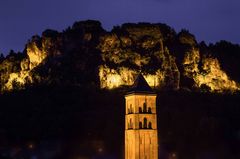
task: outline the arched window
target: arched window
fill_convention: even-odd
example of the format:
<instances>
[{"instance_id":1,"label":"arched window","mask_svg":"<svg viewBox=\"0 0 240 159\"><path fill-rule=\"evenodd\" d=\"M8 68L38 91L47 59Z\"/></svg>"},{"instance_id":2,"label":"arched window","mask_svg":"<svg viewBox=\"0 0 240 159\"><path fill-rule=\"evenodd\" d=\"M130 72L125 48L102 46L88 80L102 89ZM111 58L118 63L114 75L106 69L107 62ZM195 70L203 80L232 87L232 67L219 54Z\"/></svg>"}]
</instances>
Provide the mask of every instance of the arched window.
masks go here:
<instances>
[{"instance_id":1,"label":"arched window","mask_svg":"<svg viewBox=\"0 0 240 159\"><path fill-rule=\"evenodd\" d=\"M147 106L145 102L143 104L143 112L146 113L147 111Z\"/></svg>"},{"instance_id":2,"label":"arched window","mask_svg":"<svg viewBox=\"0 0 240 159\"><path fill-rule=\"evenodd\" d=\"M139 113L142 113L142 109L143 108L139 107Z\"/></svg>"},{"instance_id":3,"label":"arched window","mask_svg":"<svg viewBox=\"0 0 240 159\"><path fill-rule=\"evenodd\" d=\"M133 129L132 119L130 117L130 124L129 129Z\"/></svg>"},{"instance_id":4,"label":"arched window","mask_svg":"<svg viewBox=\"0 0 240 159\"><path fill-rule=\"evenodd\" d=\"M150 129L152 129L152 124L153 123L149 122L148 127Z\"/></svg>"},{"instance_id":5,"label":"arched window","mask_svg":"<svg viewBox=\"0 0 240 159\"><path fill-rule=\"evenodd\" d=\"M139 129L142 129L142 122L139 122Z\"/></svg>"},{"instance_id":6,"label":"arched window","mask_svg":"<svg viewBox=\"0 0 240 159\"><path fill-rule=\"evenodd\" d=\"M144 129L147 129L147 118L144 118L144 124L143 125Z\"/></svg>"},{"instance_id":7,"label":"arched window","mask_svg":"<svg viewBox=\"0 0 240 159\"><path fill-rule=\"evenodd\" d=\"M152 113L151 107L148 108L148 113Z\"/></svg>"},{"instance_id":8,"label":"arched window","mask_svg":"<svg viewBox=\"0 0 240 159\"><path fill-rule=\"evenodd\" d=\"M130 112L133 113L132 103L131 105L130 103Z\"/></svg>"}]
</instances>

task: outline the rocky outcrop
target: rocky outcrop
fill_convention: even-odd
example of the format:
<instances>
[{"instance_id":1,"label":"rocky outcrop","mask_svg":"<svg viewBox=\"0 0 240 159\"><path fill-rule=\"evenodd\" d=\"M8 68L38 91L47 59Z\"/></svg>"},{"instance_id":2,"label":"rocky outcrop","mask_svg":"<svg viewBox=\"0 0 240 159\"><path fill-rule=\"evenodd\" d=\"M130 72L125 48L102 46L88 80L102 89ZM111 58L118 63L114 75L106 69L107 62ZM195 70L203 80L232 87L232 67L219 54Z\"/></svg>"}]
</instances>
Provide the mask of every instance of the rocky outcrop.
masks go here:
<instances>
[{"instance_id":1,"label":"rocky outcrop","mask_svg":"<svg viewBox=\"0 0 240 159\"><path fill-rule=\"evenodd\" d=\"M33 80L37 78L37 74L34 70L34 68L39 67L40 64L43 65L46 58L51 58L59 54L59 50L56 46L58 45L57 37L58 33L56 31L46 30L47 31L43 32L42 37L37 36L33 36L26 46L24 53L18 53L18 54L13 52L3 60L4 61L0 64L4 67L12 67L16 69L12 70L7 69L6 73L3 71L1 75L3 77L7 79L1 81L1 90L3 91L17 89L23 89L26 87L24 86L35 84L36 81ZM38 76L39 80L42 78Z\"/></svg>"},{"instance_id":2,"label":"rocky outcrop","mask_svg":"<svg viewBox=\"0 0 240 159\"><path fill-rule=\"evenodd\" d=\"M183 62L183 66L184 70L183 75L188 77L189 78L194 80L194 87L203 89L204 87L205 91L208 89L207 91L219 92L228 91L233 91L231 92L239 91L240 87L240 85L238 84L227 76L226 72L224 72L220 66L218 59L204 55L203 54L201 58L200 55L200 51L195 49L188 52L186 52Z\"/></svg>"},{"instance_id":3,"label":"rocky outcrop","mask_svg":"<svg viewBox=\"0 0 240 159\"><path fill-rule=\"evenodd\" d=\"M164 24L154 24L144 23L134 24L128 23L121 26L115 27L109 32L105 31L97 21L84 21L82 22L77 22L71 27L60 33L52 30L47 30L43 32L42 36L33 36L22 53L16 53L12 52L6 57L0 59L0 84L2 92L17 89L23 89L31 85L52 85L95 86L104 89L112 89L132 85L136 76L140 72L143 74L150 86L156 89L176 89L183 88L195 91L220 92L234 92L239 91L240 87L237 73L230 70L238 70L237 65L233 65L231 61L236 61L240 59L237 52L240 52L240 47L227 42L223 42L208 46L203 43L198 44L194 36L185 30L177 33L170 27ZM228 49L235 54L231 55L237 58L224 62L224 58L229 59L227 55ZM231 69L228 69L228 62ZM219 56L216 52L220 52Z\"/></svg>"},{"instance_id":4,"label":"rocky outcrop","mask_svg":"<svg viewBox=\"0 0 240 159\"><path fill-rule=\"evenodd\" d=\"M100 68L99 75L101 88L112 88L117 87L121 85L132 85L137 74L140 72L144 75L150 86L157 88L171 87L172 88L178 89L179 87L180 74L175 61L175 57L171 55L168 49L164 43L165 41L160 25L140 24L139 25L133 24L126 24L121 27L117 28L110 33L103 36L98 47L102 52L101 56L104 64ZM166 31L171 35L171 29Z\"/></svg>"}]
</instances>

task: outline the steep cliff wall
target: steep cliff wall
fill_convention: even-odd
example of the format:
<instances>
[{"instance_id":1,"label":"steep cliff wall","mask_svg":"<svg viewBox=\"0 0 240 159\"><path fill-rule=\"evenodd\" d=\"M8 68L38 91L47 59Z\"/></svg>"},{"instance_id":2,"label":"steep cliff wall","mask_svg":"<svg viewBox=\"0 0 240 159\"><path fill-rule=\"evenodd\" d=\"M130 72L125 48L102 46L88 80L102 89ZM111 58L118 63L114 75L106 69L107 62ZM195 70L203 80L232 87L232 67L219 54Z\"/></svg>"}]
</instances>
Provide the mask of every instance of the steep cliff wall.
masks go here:
<instances>
[{"instance_id":1,"label":"steep cliff wall","mask_svg":"<svg viewBox=\"0 0 240 159\"><path fill-rule=\"evenodd\" d=\"M238 91L240 87L239 88L239 84L232 80L228 76L221 68L219 61L215 58L206 56L207 55L203 55L200 58L200 54L199 50L194 49L196 50L191 50L190 52L186 52L183 62L183 66L184 70L183 75L194 80L194 87L208 89L207 91L214 91L218 92L229 91Z\"/></svg>"},{"instance_id":2,"label":"steep cliff wall","mask_svg":"<svg viewBox=\"0 0 240 159\"><path fill-rule=\"evenodd\" d=\"M177 89L179 88L180 74L175 61L175 57L171 55L168 49L164 43L165 39L163 38L163 34L159 25L139 24L140 25L132 24L124 24L121 28L117 28L110 33L102 37L99 46L98 46L101 51L101 55L104 65L101 65L99 75L101 88L110 88L117 87L121 85L132 85L136 76L140 72L142 72L150 86L157 88L170 87ZM169 34L171 34L171 30L168 30Z\"/></svg>"},{"instance_id":3,"label":"steep cliff wall","mask_svg":"<svg viewBox=\"0 0 240 159\"><path fill-rule=\"evenodd\" d=\"M71 27L60 33L52 30L48 30L44 31L41 37L35 36L29 41L23 53L16 53L12 52L6 57L0 61L1 92L17 89L23 89L28 86L37 85L51 85L96 86L103 89L109 89L132 85L137 74L140 72L144 75L149 85L157 89L177 89L182 88L197 91L220 92L235 92L240 90L238 72L239 70L237 66L230 63L240 60L240 46L225 42L222 42L208 46L203 43L198 44L194 36L185 30L177 33L170 27L164 24L153 24L145 23L133 24L129 23L116 27L110 32L105 31L97 21L84 21L82 22L77 22ZM225 62L224 58L229 59L227 53L236 58ZM227 67L229 62L231 69ZM234 73L230 70L234 69Z\"/></svg>"},{"instance_id":4,"label":"steep cliff wall","mask_svg":"<svg viewBox=\"0 0 240 159\"><path fill-rule=\"evenodd\" d=\"M37 36L33 36L26 46L25 51L21 56L17 56L13 53L6 57L6 59L1 63L2 67L2 69L8 65L10 66L7 66L13 69L11 71L11 69L5 72L3 71L1 75L1 77L7 78L2 83L2 90L23 89L24 89L26 85L34 84L34 78L37 76L32 71L41 64L44 64L44 60L48 57L52 57L54 53L58 52L57 48L53 47L57 45L56 37L52 36L53 37L49 37L45 34L49 31L45 31L42 36L42 37ZM16 59L12 61L14 62L9 62L9 58L10 59L14 58Z\"/></svg>"}]
</instances>

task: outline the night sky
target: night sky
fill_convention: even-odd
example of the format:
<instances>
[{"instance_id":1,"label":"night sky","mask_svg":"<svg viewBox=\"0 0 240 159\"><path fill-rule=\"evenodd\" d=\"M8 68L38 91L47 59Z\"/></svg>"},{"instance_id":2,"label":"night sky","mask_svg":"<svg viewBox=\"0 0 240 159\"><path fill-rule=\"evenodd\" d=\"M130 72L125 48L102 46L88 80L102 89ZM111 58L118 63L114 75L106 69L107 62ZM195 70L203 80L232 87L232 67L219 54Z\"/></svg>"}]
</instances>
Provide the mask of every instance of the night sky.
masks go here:
<instances>
[{"instance_id":1,"label":"night sky","mask_svg":"<svg viewBox=\"0 0 240 159\"><path fill-rule=\"evenodd\" d=\"M76 21L91 19L100 20L105 29L110 30L113 25L119 25L126 22L159 22L168 24L177 31L183 28L185 28L195 35L198 41L215 42L224 39L236 43L240 43L240 0L0 0L0 52L8 53L10 49L14 49L16 51L22 51L28 39L30 39L32 35L39 34L46 29L50 28L60 31L71 25Z\"/></svg>"}]
</instances>

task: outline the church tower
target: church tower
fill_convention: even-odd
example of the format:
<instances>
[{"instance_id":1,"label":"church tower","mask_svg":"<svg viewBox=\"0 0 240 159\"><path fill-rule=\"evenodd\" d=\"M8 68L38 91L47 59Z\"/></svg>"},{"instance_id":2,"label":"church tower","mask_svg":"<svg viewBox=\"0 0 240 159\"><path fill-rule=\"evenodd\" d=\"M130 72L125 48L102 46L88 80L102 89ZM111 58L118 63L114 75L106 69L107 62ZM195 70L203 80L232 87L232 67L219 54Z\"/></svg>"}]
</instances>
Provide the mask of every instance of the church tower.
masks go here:
<instances>
[{"instance_id":1,"label":"church tower","mask_svg":"<svg viewBox=\"0 0 240 159\"><path fill-rule=\"evenodd\" d=\"M158 159L158 140L157 125L156 102L156 95L146 81L140 73L135 81L133 86L125 96L125 101L126 105L125 116L125 159Z\"/></svg>"}]
</instances>

